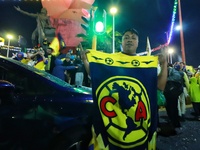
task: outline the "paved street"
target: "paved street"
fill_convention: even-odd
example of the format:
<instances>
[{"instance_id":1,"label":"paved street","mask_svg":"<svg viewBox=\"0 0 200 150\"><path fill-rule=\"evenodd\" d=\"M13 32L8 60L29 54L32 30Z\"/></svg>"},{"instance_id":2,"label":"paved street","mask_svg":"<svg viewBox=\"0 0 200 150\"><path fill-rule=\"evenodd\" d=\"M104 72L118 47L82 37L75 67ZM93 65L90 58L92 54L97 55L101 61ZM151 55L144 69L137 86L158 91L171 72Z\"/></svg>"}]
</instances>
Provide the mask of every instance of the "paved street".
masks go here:
<instances>
[{"instance_id":1,"label":"paved street","mask_svg":"<svg viewBox=\"0 0 200 150\"><path fill-rule=\"evenodd\" d=\"M157 146L158 150L200 150L200 121L196 121L191 113L193 112L192 106L187 104L186 119L184 122L181 122L182 128L182 133L178 135L168 136L166 135L169 134L170 134L170 129L166 127L166 125L164 126L166 131L163 135L159 135L157 138ZM165 109L161 109L159 112L160 117L160 121L163 125L164 124L166 123L167 115Z\"/></svg>"}]
</instances>

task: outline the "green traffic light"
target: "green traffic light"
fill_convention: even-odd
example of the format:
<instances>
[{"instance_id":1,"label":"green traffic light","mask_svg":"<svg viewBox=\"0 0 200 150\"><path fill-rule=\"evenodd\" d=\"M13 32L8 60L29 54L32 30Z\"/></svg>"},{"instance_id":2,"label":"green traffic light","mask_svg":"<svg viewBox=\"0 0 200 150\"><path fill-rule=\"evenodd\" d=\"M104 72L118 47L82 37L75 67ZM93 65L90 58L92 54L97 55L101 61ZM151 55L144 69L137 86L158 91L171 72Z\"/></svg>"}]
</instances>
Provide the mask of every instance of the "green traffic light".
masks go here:
<instances>
[{"instance_id":1,"label":"green traffic light","mask_svg":"<svg viewBox=\"0 0 200 150\"><path fill-rule=\"evenodd\" d=\"M97 9L94 13L93 26L93 30L94 34L99 35L103 35L106 31L106 12L105 10Z\"/></svg>"},{"instance_id":2,"label":"green traffic light","mask_svg":"<svg viewBox=\"0 0 200 150\"><path fill-rule=\"evenodd\" d=\"M104 30L104 23L100 21L98 21L95 26L95 31L99 33L103 32Z\"/></svg>"}]
</instances>

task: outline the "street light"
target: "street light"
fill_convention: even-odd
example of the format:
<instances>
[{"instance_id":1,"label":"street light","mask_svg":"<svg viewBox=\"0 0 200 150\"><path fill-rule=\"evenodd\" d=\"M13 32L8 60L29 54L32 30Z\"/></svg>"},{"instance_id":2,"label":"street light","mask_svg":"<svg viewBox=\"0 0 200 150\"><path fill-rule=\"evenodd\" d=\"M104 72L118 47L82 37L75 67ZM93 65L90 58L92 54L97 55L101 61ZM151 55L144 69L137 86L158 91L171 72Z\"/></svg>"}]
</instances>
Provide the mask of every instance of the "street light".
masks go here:
<instances>
[{"instance_id":1,"label":"street light","mask_svg":"<svg viewBox=\"0 0 200 150\"><path fill-rule=\"evenodd\" d=\"M185 62L186 62L185 58L185 54L184 41L183 35L182 26L181 25L177 25L175 28L175 30L176 30L180 32L180 37L181 47L182 57L182 61Z\"/></svg>"},{"instance_id":2,"label":"street light","mask_svg":"<svg viewBox=\"0 0 200 150\"><path fill-rule=\"evenodd\" d=\"M181 26L179 25L178 24L175 28L175 30L180 31L181 30Z\"/></svg>"},{"instance_id":3,"label":"street light","mask_svg":"<svg viewBox=\"0 0 200 150\"><path fill-rule=\"evenodd\" d=\"M169 61L171 65L172 63L172 54L174 53L174 49L170 48L168 50L168 63Z\"/></svg>"},{"instance_id":4,"label":"street light","mask_svg":"<svg viewBox=\"0 0 200 150\"><path fill-rule=\"evenodd\" d=\"M117 8L116 7L112 7L110 10L111 15L112 13L113 19L113 51L111 52L115 53L115 15L117 12Z\"/></svg>"},{"instance_id":5,"label":"street light","mask_svg":"<svg viewBox=\"0 0 200 150\"><path fill-rule=\"evenodd\" d=\"M9 57L9 53L10 41L13 37L12 35L8 34L7 36L8 40L7 53L7 57Z\"/></svg>"}]
</instances>

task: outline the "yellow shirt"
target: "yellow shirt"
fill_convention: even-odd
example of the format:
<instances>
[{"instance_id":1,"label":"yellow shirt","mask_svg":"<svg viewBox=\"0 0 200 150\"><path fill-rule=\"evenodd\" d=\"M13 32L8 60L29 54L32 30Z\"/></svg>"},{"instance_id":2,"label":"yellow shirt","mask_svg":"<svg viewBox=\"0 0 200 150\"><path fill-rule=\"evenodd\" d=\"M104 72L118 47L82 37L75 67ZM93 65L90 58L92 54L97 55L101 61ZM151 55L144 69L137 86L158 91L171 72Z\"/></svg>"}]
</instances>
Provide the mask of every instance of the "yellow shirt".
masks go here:
<instances>
[{"instance_id":1,"label":"yellow shirt","mask_svg":"<svg viewBox=\"0 0 200 150\"><path fill-rule=\"evenodd\" d=\"M45 70L45 66L46 66L43 61L41 61L37 63L34 67L40 70Z\"/></svg>"}]
</instances>

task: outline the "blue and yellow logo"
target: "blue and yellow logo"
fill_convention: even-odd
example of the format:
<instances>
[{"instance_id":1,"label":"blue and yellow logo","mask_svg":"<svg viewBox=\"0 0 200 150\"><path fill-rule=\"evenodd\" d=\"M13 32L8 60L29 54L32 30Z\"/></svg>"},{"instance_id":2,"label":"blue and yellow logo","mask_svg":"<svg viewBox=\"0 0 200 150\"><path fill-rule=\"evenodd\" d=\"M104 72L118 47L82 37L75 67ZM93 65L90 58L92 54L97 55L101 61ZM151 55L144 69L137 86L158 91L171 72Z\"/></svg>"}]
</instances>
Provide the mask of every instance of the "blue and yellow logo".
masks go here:
<instances>
[{"instance_id":1,"label":"blue and yellow logo","mask_svg":"<svg viewBox=\"0 0 200 150\"><path fill-rule=\"evenodd\" d=\"M120 76L116 76L110 78L105 81L97 88L96 92L96 96L98 99L98 104L104 124L106 128L108 136L109 142L118 147L125 148L133 148L140 145L144 144L146 142L148 135L148 130L151 124L150 119L151 114L150 113L150 107L149 98L146 90L142 83L138 80L134 78L130 77Z\"/></svg>"}]
</instances>

